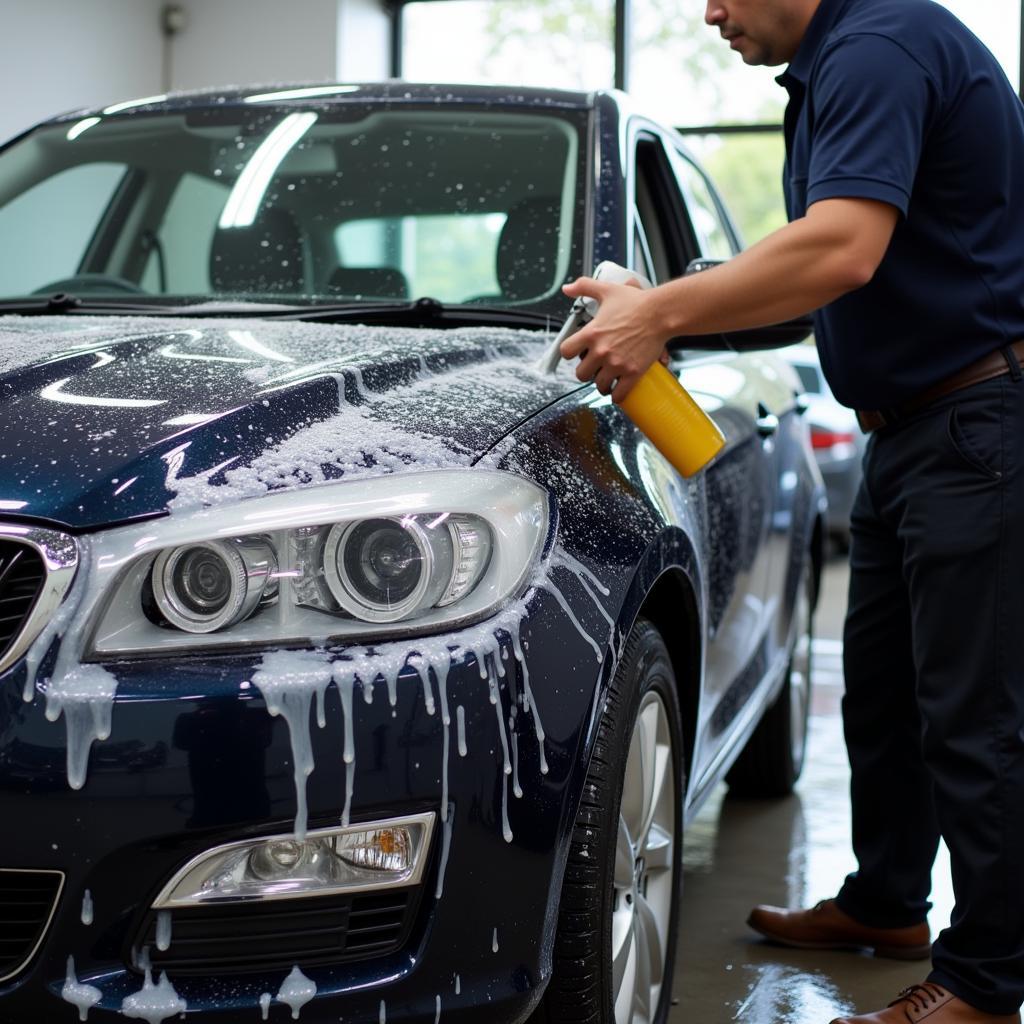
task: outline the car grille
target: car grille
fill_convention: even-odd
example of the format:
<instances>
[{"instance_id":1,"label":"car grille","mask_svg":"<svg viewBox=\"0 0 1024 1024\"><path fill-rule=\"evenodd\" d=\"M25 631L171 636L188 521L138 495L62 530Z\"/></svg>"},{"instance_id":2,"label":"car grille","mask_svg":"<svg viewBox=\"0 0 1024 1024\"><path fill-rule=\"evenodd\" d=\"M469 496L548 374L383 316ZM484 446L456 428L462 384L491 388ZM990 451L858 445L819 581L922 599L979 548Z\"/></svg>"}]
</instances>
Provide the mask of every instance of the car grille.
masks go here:
<instances>
[{"instance_id":1,"label":"car grille","mask_svg":"<svg viewBox=\"0 0 1024 1024\"><path fill-rule=\"evenodd\" d=\"M0 869L0 982L15 976L28 964L41 944L50 922L65 879L61 872Z\"/></svg>"},{"instance_id":2,"label":"car grille","mask_svg":"<svg viewBox=\"0 0 1024 1024\"><path fill-rule=\"evenodd\" d=\"M45 575L45 568L41 556L34 548L6 539L0 539L0 658L21 630L40 592Z\"/></svg>"},{"instance_id":3,"label":"car grille","mask_svg":"<svg viewBox=\"0 0 1024 1024\"><path fill-rule=\"evenodd\" d=\"M304 967L382 956L397 951L407 940L418 902L418 890L408 889L346 896L258 902L171 910L171 943L166 951L156 949L156 912L149 912L143 925L141 946L147 947L153 968L179 974L197 975L287 969L299 962Z\"/></svg>"}]
</instances>

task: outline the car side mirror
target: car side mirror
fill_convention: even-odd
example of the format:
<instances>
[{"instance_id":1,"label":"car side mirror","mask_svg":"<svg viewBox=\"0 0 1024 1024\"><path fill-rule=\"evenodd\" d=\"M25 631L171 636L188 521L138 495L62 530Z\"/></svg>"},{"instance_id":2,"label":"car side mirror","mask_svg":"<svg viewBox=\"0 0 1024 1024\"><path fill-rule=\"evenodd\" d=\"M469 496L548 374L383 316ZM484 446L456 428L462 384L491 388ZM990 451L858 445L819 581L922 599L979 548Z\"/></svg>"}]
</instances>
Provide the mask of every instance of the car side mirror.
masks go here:
<instances>
[{"instance_id":1,"label":"car side mirror","mask_svg":"<svg viewBox=\"0 0 1024 1024\"><path fill-rule=\"evenodd\" d=\"M803 341L813 332L813 320L809 315L780 323L747 330L725 333L681 337L672 339L669 347L704 350L745 352L780 348ZM707 270L723 264L725 260L700 258L690 262L685 272L687 276Z\"/></svg>"}]
</instances>

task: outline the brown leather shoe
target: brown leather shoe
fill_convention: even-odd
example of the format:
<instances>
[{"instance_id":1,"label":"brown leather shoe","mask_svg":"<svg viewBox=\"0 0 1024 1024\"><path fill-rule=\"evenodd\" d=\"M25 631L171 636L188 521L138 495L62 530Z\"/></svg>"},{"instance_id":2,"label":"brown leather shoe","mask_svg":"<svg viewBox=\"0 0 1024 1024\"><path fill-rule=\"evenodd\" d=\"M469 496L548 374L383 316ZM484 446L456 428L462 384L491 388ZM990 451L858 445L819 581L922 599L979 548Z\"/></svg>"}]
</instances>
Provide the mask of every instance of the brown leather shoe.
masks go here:
<instances>
[{"instance_id":1,"label":"brown leather shoe","mask_svg":"<svg viewBox=\"0 0 1024 1024\"><path fill-rule=\"evenodd\" d=\"M824 900L809 910L792 911L768 906L755 907L748 919L749 926L771 941L792 947L806 949L872 951L875 956L903 960L927 959L931 950L928 922L902 928L875 928L862 925L839 908L835 900Z\"/></svg>"},{"instance_id":2,"label":"brown leather shoe","mask_svg":"<svg viewBox=\"0 0 1024 1024\"><path fill-rule=\"evenodd\" d=\"M931 1024L1021 1024L1020 1014L1002 1015L988 1014L976 1009L937 984L928 982L905 989L889 1007L876 1013L834 1019L832 1024L917 1024L922 1021Z\"/></svg>"}]
</instances>

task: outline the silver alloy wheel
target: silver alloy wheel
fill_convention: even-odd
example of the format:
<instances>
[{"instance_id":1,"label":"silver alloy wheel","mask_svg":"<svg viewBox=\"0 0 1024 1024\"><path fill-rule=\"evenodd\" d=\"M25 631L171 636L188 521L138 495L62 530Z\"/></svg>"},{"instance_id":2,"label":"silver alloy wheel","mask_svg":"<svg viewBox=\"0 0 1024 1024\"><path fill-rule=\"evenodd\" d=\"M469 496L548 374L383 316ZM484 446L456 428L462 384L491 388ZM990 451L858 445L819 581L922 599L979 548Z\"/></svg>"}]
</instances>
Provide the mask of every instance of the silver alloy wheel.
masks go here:
<instances>
[{"instance_id":1,"label":"silver alloy wheel","mask_svg":"<svg viewBox=\"0 0 1024 1024\"><path fill-rule=\"evenodd\" d=\"M644 696L632 733L626 764L616 846L613 887L612 942L614 1008L615 1024L652 1024L657 1009L665 974L669 924L671 920L677 807L672 740L667 711L661 697L652 690Z\"/></svg>"},{"instance_id":2,"label":"silver alloy wheel","mask_svg":"<svg viewBox=\"0 0 1024 1024\"><path fill-rule=\"evenodd\" d=\"M811 652L811 622L810 565L804 571L795 602L793 627L795 640L790 665L789 692L790 697L792 761L794 772L799 775L805 754L807 738L807 719L810 696Z\"/></svg>"}]
</instances>

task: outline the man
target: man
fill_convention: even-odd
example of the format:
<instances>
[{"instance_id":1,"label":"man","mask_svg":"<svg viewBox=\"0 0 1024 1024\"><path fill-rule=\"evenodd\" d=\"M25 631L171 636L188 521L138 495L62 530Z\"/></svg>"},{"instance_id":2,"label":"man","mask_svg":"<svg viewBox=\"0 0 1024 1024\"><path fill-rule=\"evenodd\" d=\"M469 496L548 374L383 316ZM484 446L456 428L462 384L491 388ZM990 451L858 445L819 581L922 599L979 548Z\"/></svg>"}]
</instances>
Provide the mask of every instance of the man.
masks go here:
<instances>
[{"instance_id":1,"label":"man","mask_svg":"<svg viewBox=\"0 0 1024 1024\"><path fill-rule=\"evenodd\" d=\"M885 1009L838 1024L984 1024L1019 1022L1024 992L1024 584L1024 149L1024 110L991 54L946 10L927 0L707 0L706 19L750 65L789 65L778 81L787 89L785 189L791 223L721 267L646 291L580 278L564 291L600 300L599 317L561 347L565 358L583 355L576 374L621 401L671 337L734 330L780 321L814 310L822 366L838 399L858 410L869 436L864 480L853 515L849 607L845 631L844 727L852 770L853 842L858 865L835 897L806 912L756 908L751 926L776 941L806 948L856 948L908 959L932 955L933 972ZM956 905L949 926L929 948L930 872L941 831L950 849Z\"/></svg>"}]
</instances>

